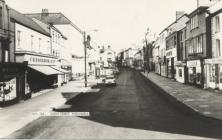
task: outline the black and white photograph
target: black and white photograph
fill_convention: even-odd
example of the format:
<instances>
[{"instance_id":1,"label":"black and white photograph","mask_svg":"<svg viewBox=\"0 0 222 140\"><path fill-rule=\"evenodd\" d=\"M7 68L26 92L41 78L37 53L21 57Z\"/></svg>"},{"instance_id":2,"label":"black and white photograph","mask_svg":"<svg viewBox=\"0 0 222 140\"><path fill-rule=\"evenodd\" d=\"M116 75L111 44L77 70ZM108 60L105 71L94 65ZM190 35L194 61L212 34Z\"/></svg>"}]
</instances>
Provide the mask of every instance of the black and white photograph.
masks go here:
<instances>
[{"instance_id":1,"label":"black and white photograph","mask_svg":"<svg viewBox=\"0 0 222 140\"><path fill-rule=\"evenodd\" d=\"M75 139L81 140L98 139L186 139L222 139L222 44L222 0L216 0L0 0L0 139Z\"/></svg>"}]
</instances>

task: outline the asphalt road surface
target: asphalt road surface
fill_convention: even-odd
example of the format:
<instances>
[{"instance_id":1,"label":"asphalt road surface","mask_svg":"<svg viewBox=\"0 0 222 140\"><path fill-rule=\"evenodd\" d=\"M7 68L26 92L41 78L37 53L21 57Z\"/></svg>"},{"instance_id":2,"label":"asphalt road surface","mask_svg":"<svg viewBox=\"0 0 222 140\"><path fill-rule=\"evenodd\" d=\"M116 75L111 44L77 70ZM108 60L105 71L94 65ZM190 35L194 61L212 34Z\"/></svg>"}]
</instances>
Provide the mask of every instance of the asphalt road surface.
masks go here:
<instances>
[{"instance_id":1,"label":"asphalt road surface","mask_svg":"<svg viewBox=\"0 0 222 140\"><path fill-rule=\"evenodd\" d=\"M41 117L7 137L8 138L54 138L91 139L95 138L100 139L116 139L114 138L123 139L121 138L127 139L131 138L138 139L184 139L192 139L196 138L199 139L203 137L208 139L211 138L222 138L222 128L221 124L200 119L197 117L185 113L171 104L160 94L155 91L154 88L150 87L148 82L140 73L133 70L124 69L118 77L117 80L117 86L102 87L99 93L87 93L79 95L67 102L65 107L63 106L56 111L61 112L90 112L90 117Z\"/></svg>"}]
</instances>

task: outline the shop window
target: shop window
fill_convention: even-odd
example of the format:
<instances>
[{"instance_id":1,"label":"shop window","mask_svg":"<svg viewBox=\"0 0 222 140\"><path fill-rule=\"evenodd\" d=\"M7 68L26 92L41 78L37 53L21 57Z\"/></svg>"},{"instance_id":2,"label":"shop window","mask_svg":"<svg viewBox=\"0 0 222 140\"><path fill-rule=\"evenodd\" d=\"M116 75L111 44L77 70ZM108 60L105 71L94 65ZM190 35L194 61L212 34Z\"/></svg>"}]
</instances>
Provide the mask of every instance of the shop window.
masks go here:
<instances>
[{"instance_id":1,"label":"shop window","mask_svg":"<svg viewBox=\"0 0 222 140\"><path fill-rule=\"evenodd\" d=\"M211 65L209 66L210 70L209 73L210 71L210 82L215 82L215 65Z\"/></svg>"},{"instance_id":2,"label":"shop window","mask_svg":"<svg viewBox=\"0 0 222 140\"><path fill-rule=\"evenodd\" d=\"M220 83L222 83L222 65L218 66L220 67L219 70L220 71L219 75L220 79Z\"/></svg>"},{"instance_id":3,"label":"shop window","mask_svg":"<svg viewBox=\"0 0 222 140\"><path fill-rule=\"evenodd\" d=\"M179 77L182 77L182 69L179 69Z\"/></svg>"},{"instance_id":4,"label":"shop window","mask_svg":"<svg viewBox=\"0 0 222 140\"><path fill-rule=\"evenodd\" d=\"M199 85L201 81L201 73L197 73L196 76L196 81Z\"/></svg>"}]
</instances>

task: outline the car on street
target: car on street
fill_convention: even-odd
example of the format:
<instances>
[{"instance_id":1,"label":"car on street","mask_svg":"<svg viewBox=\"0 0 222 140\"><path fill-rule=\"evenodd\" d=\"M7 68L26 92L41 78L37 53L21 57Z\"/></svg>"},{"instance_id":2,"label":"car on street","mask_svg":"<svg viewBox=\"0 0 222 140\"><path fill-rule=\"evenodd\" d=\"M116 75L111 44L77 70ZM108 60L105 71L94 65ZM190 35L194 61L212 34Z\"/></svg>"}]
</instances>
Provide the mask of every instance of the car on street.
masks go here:
<instances>
[{"instance_id":1,"label":"car on street","mask_svg":"<svg viewBox=\"0 0 222 140\"><path fill-rule=\"evenodd\" d=\"M117 75L121 73L120 72L118 68L115 68L113 71L115 72L113 73Z\"/></svg>"},{"instance_id":2,"label":"car on street","mask_svg":"<svg viewBox=\"0 0 222 140\"><path fill-rule=\"evenodd\" d=\"M106 75L105 81L105 85L116 85L116 80L114 75L108 75L107 77Z\"/></svg>"}]
</instances>

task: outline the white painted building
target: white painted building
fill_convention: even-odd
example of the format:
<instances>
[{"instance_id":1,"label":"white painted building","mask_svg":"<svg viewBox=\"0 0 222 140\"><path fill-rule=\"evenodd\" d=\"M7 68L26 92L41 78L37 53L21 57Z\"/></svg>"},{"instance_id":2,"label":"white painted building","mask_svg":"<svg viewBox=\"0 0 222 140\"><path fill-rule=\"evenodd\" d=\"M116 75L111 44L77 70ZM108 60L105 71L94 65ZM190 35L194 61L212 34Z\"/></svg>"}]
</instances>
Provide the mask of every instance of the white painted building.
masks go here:
<instances>
[{"instance_id":1,"label":"white painted building","mask_svg":"<svg viewBox=\"0 0 222 140\"><path fill-rule=\"evenodd\" d=\"M42 28L35 22L30 18L29 18L18 12L12 9L10 10L11 22L14 26L15 38L15 59L17 63L27 62L28 64L26 87L30 88L31 92L34 92L39 90L43 88L46 88L53 85L58 85L60 84L60 80L58 75L62 75L63 73L59 71L54 69L53 67L58 65L57 59L58 58L52 55L51 54L51 37L49 32Z\"/></svg>"},{"instance_id":2,"label":"white painted building","mask_svg":"<svg viewBox=\"0 0 222 140\"><path fill-rule=\"evenodd\" d=\"M133 61L134 67L136 70L140 70L140 71L144 70L144 54L143 49L140 49L134 56Z\"/></svg>"},{"instance_id":3,"label":"white painted building","mask_svg":"<svg viewBox=\"0 0 222 140\"><path fill-rule=\"evenodd\" d=\"M106 47L108 48L104 48L100 54L100 60L103 64L104 69L105 68L109 67L113 67L115 62L116 56L116 55L115 51L112 50L110 46Z\"/></svg>"},{"instance_id":4,"label":"white painted building","mask_svg":"<svg viewBox=\"0 0 222 140\"><path fill-rule=\"evenodd\" d=\"M160 38L158 37L154 43L154 46L152 50L153 51L152 55L153 53L153 62L155 66L155 73L160 74L161 72L160 64L159 60L160 56Z\"/></svg>"},{"instance_id":5,"label":"white painted building","mask_svg":"<svg viewBox=\"0 0 222 140\"><path fill-rule=\"evenodd\" d=\"M160 39L159 44L160 45L159 50L160 51L159 56L160 70L161 68L160 72L160 75L163 76L167 76L166 63L166 43L167 31L165 28L159 35Z\"/></svg>"},{"instance_id":6,"label":"white painted building","mask_svg":"<svg viewBox=\"0 0 222 140\"><path fill-rule=\"evenodd\" d=\"M222 1L219 2L208 9L208 10L211 14L211 46L212 58L208 59L205 59L205 67L204 65L205 71L205 88L209 88L218 89L222 90L222 50L221 45L222 37L222 33L221 29L222 25L222 11L221 13L222 7Z\"/></svg>"},{"instance_id":7,"label":"white painted building","mask_svg":"<svg viewBox=\"0 0 222 140\"><path fill-rule=\"evenodd\" d=\"M59 75L58 80L59 78L59 82L61 78L61 81L59 85L66 83L70 80L71 80L71 71L67 71L67 68L63 69L61 69L69 64L67 64L64 66L64 63L67 63L66 59L63 57L65 54L65 42L67 41L67 37L65 37L62 33L62 32L52 25L45 23L37 19L33 18L31 19L34 21L42 28L47 32L49 33L51 37L50 40L50 54L55 57L56 57L58 62L57 65L58 66L52 67L64 73L63 75Z\"/></svg>"}]
</instances>

